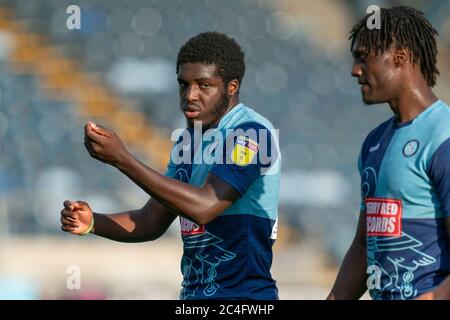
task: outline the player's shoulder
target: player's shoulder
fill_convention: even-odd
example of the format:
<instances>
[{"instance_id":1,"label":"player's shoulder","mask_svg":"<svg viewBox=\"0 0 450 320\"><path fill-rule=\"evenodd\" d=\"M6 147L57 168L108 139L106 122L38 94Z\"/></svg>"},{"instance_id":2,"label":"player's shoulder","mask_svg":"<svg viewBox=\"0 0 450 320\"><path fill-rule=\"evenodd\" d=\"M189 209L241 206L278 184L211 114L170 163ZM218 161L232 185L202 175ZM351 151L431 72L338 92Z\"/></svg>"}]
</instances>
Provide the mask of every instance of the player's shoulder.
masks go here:
<instances>
[{"instance_id":1,"label":"player's shoulder","mask_svg":"<svg viewBox=\"0 0 450 320\"><path fill-rule=\"evenodd\" d=\"M270 121L259 113L247 106L243 105L243 106L239 111L240 113L237 119L227 131L226 135L228 136L231 131L234 136L242 136L251 137L251 139L257 142L263 141L269 143L274 139L278 137L276 130Z\"/></svg>"},{"instance_id":2,"label":"player's shoulder","mask_svg":"<svg viewBox=\"0 0 450 320\"><path fill-rule=\"evenodd\" d=\"M427 147L427 153L430 157L434 155L437 150L448 150L450 146L449 142L450 136L450 108L444 101L439 100L434 104L436 104L426 121L424 122L419 130L420 136L424 141L423 142Z\"/></svg>"},{"instance_id":3,"label":"player's shoulder","mask_svg":"<svg viewBox=\"0 0 450 320\"><path fill-rule=\"evenodd\" d=\"M427 124L429 128L429 132L432 132L431 137L443 136L450 136L450 128L449 124L450 120L450 108L444 101L439 100L435 103L437 104L435 109L430 116Z\"/></svg>"},{"instance_id":4,"label":"player's shoulder","mask_svg":"<svg viewBox=\"0 0 450 320\"><path fill-rule=\"evenodd\" d=\"M391 127L392 127L395 120L395 116L393 116L391 117L380 124L378 126L374 128L367 134L366 139L375 137L379 137L381 135L387 130Z\"/></svg>"},{"instance_id":5,"label":"player's shoulder","mask_svg":"<svg viewBox=\"0 0 450 320\"><path fill-rule=\"evenodd\" d=\"M392 129L394 124L395 119L394 115L370 131L367 135L362 145L362 152L363 152L371 145L378 142L383 134L387 131L386 130Z\"/></svg>"},{"instance_id":6,"label":"player's shoulder","mask_svg":"<svg viewBox=\"0 0 450 320\"><path fill-rule=\"evenodd\" d=\"M239 119L234 123L233 127L246 128L254 128L256 129L265 128L273 131L274 127L270 120L265 117L250 107L243 104L242 108L240 110Z\"/></svg>"}]
</instances>

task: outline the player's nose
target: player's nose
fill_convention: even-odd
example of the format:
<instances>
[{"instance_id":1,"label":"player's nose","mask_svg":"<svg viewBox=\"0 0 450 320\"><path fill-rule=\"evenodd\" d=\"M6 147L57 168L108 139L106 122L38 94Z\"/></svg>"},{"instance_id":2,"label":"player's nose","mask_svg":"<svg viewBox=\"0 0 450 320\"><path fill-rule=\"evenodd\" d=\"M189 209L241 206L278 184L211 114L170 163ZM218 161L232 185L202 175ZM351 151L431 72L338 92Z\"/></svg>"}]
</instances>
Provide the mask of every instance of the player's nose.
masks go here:
<instances>
[{"instance_id":1,"label":"player's nose","mask_svg":"<svg viewBox=\"0 0 450 320\"><path fill-rule=\"evenodd\" d=\"M185 97L187 101L192 102L198 100L198 88L196 85L192 85L187 88L186 87Z\"/></svg>"},{"instance_id":2,"label":"player's nose","mask_svg":"<svg viewBox=\"0 0 450 320\"><path fill-rule=\"evenodd\" d=\"M355 62L354 62L352 66L351 73L352 76L355 77L361 77L362 75L362 68L360 64Z\"/></svg>"}]
</instances>

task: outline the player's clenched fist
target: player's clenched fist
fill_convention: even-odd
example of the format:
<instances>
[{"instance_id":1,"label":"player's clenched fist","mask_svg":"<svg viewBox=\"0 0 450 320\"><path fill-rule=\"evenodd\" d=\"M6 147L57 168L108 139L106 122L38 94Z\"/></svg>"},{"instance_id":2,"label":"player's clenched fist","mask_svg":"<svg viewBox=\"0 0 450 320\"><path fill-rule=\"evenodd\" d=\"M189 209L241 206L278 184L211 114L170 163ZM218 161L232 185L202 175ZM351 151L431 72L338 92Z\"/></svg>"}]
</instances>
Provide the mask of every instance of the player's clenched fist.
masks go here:
<instances>
[{"instance_id":1,"label":"player's clenched fist","mask_svg":"<svg viewBox=\"0 0 450 320\"><path fill-rule=\"evenodd\" d=\"M88 233L92 230L93 226L93 213L91 209L87 203L82 201L71 201L67 200L63 203L64 207L61 211L61 229L74 234L83 235Z\"/></svg>"},{"instance_id":2,"label":"player's clenched fist","mask_svg":"<svg viewBox=\"0 0 450 320\"><path fill-rule=\"evenodd\" d=\"M92 157L98 160L112 165L116 165L128 155L128 152L119 137L114 132L91 122L88 122L85 126L85 135L84 144L87 150Z\"/></svg>"}]
</instances>

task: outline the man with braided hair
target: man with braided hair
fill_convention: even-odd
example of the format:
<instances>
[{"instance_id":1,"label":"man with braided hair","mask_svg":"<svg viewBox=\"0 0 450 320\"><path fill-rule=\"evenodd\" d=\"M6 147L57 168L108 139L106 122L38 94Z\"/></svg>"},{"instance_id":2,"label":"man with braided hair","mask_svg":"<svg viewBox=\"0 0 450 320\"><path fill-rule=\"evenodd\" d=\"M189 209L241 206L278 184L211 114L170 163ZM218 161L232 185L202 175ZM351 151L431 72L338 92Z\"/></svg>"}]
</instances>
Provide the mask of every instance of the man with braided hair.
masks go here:
<instances>
[{"instance_id":1,"label":"man with braided hair","mask_svg":"<svg viewBox=\"0 0 450 320\"><path fill-rule=\"evenodd\" d=\"M431 88L435 85L438 74L437 66L436 31L420 11L407 7L396 7L389 9L380 9L381 24L379 29L370 29L367 25L368 15L355 25L350 33L351 49L354 61L351 73L359 82L364 103L369 104L388 103L395 115L371 131L363 143L358 163L361 179L361 209L356 235L344 259L328 299L357 299L368 289L372 299L450 299L450 108L436 97Z\"/></svg>"},{"instance_id":2,"label":"man with braided hair","mask_svg":"<svg viewBox=\"0 0 450 320\"><path fill-rule=\"evenodd\" d=\"M187 129L182 131L173 149L167 171L163 175L148 167L132 156L115 133L92 123L85 125L85 146L92 157L117 168L152 197L141 209L113 214L93 213L88 204L82 201L65 201L61 216L62 230L81 235L91 233L121 242L138 242L154 240L160 237L178 216L184 248L181 266L183 277L180 299L278 299L278 290L270 272L272 260L272 247L276 239L280 162L276 132L269 121L239 101L239 90L245 70L244 55L239 45L226 35L215 32L206 32L190 39L179 51L176 69L179 87L180 107L187 121Z\"/></svg>"}]
</instances>

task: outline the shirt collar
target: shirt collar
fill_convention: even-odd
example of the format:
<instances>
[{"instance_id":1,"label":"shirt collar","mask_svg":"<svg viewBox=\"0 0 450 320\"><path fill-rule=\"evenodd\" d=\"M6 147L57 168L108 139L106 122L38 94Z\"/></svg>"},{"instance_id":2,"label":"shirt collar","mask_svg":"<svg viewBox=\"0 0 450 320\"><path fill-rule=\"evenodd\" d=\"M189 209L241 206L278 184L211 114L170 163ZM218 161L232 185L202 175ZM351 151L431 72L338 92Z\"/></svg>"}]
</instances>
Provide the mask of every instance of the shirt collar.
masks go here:
<instances>
[{"instance_id":1,"label":"shirt collar","mask_svg":"<svg viewBox=\"0 0 450 320\"><path fill-rule=\"evenodd\" d=\"M239 103L226 113L221 119L217 127L219 128L217 129L221 129L225 127L232 121L236 114L237 114L245 107L243 103Z\"/></svg>"}]
</instances>

